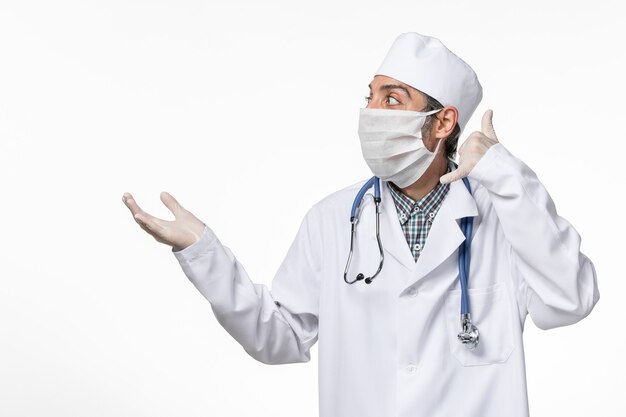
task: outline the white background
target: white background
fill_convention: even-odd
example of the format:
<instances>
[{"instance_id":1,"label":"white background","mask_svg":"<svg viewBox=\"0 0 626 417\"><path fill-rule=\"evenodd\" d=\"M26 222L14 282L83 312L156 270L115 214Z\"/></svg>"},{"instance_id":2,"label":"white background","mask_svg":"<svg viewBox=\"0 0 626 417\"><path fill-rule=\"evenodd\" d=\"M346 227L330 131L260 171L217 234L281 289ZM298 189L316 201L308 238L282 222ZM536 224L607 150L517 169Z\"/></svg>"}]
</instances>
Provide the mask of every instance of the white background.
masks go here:
<instances>
[{"instance_id":1,"label":"white background","mask_svg":"<svg viewBox=\"0 0 626 417\"><path fill-rule=\"evenodd\" d=\"M371 175L361 156L356 128L368 84L396 35L413 30L437 37L475 69L484 88L484 98L462 136L480 128L480 117L486 108L494 108L494 125L502 144L536 171L564 216L583 236L582 251L596 263L601 299L590 316L576 325L542 332L527 318L525 340L531 416L626 416L625 324L623 163L624 145L624 27L618 1L408 1L130 1L0 1L0 416L317 416L317 346L310 363L270 366L254 361L217 323L206 300L189 283L168 247L156 242L135 224L120 197L130 190L146 211L163 218L172 218L157 196L165 189L210 226L243 263L255 282L269 285L307 209L326 195Z\"/></svg>"}]
</instances>

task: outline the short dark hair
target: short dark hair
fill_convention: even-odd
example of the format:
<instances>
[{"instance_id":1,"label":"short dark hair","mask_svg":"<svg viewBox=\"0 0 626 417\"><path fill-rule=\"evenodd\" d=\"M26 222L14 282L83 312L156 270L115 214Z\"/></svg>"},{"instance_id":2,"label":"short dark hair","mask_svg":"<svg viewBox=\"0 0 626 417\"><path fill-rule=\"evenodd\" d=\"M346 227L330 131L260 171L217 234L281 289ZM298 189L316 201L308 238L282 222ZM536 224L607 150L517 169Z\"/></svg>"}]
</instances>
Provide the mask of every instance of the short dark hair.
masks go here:
<instances>
[{"instance_id":1,"label":"short dark hair","mask_svg":"<svg viewBox=\"0 0 626 417\"><path fill-rule=\"evenodd\" d=\"M461 131L459 124L456 123L455 127L445 141L445 150L447 158L453 160L456 154L458 142ZM437 100L427 94L420 91L426 99L427 102L424 112L443 108L444 106ZM436 115L434 114L427 117L424 125L422 129L423 136L429 132L432 125L433 118Z\"/></svg>"}]
</instances>

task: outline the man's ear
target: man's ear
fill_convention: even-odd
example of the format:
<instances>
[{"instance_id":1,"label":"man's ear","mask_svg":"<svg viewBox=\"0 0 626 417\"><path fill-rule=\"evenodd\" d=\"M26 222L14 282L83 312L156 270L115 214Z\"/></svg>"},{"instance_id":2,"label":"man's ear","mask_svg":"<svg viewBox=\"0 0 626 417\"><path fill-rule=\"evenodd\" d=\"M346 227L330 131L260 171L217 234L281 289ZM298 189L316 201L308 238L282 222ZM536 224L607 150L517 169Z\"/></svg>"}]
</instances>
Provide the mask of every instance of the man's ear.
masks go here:
<instances>
[{"instance_id":1,"label":"man's ear","mask_svg":"<svg viewBox=\"0 0 626 417\"><path fill-rule=\"evenodd\" d=\"M452 132L457 123L458 119L458 110L453 106L445 106L441 111L436 114L437 121L434 125L433 130L434 137L438 139L447 138Z\"/></svg>"}]
</instances>

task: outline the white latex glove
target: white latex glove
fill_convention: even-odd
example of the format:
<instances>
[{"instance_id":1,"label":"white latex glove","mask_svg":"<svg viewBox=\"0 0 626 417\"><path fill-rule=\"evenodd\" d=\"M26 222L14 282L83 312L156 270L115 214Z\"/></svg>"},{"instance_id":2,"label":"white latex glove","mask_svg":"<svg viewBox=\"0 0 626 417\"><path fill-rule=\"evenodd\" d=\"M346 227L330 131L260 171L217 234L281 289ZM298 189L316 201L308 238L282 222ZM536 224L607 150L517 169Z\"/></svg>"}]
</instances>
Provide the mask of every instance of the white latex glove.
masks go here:
<instances>
[{"instance_id":1,"label":"white latex glove","mask_svg":"<svg viewBox=\"0 0 626 417\"><path fill-rule=\"evenodd\" d=\"M440 183L449 183L466 177L487 151L492 146L499 143L492 123L493 111L489 109L483 114L481 125L481 131L475 131L467 138L459 149L459 164L457 169L440 177Z\"/></svg>"},{"instance_id":2,"label":"white latex glove","mask_svg":"<svg viewBox=\"0 0 626 417\"><path fill-rule=\"evenodd\" d=\"M161 192L160 198L167 208L172 212L175 217L174 221L163 220L155 217L145 212L139 207L130 193L124 193L122 199L125 204L130 210L135 220L140 226L144 230L151 235L159 242L172 246L174 251L179 251L191 245L199 240L204 230L205 224L191 213L185 209L167 192Z\"/></svg>"}]
</instances>

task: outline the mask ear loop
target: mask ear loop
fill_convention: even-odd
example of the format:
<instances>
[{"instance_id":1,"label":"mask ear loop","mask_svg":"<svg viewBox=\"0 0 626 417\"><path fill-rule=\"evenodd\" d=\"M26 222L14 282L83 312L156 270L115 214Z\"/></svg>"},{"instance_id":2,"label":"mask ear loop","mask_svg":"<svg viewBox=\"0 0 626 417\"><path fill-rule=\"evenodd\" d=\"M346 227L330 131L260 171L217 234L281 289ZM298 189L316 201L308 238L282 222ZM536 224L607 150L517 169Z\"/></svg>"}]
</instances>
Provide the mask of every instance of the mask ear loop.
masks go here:
<instances>
[{"instance_id":1,"label":"mask ear loop","mask_svg":"<svg viewBox=\"0 0 626 417\"><path fill-rule=\"evenodd\" d=\"M430 122L432 121L432 116L436 113L437 113L444 109L442 108L438 109L434 109L426 112L416 112L418 113L425 118L424 122L420 129L421 130ZM437 150L439 145L438 143L436 150Z\"/></svg>"},{"instance_id":2,"label":"mask ear loop","mask_svg":"<svg viewBox=\"0 0 626 417\"><path fill-rule=\"evenodd\" d=\"M434 151L433 152L434 155L436 155L438 154L441 143L443 143L444 139L445 138L440 138L438 141L437 145Z\"/></svg>"},{"instance_id":3,"label":"mask ear loop","mask_svg":"<svg viewBox=\"0 0 626 417\"><path fill-rule=\"evenodd\" d=\"M423 112L417 112L415 113L420 113L420 115L425 116L429 116L438 112L444 109L442 108L438 109L434 109L429 111Z\"/></svg>"},{"instance_id":4,"label":"mask ear loop","mask_svg":"<svg viewBox=\"0 0 626 417\"><path fill-rule=\"evenodd\" d=\"M429 117L438 112L439 112L444 109L442 108L438 109L435 109L430 111L424 112L419 112L417 113L421 113L421 115ZM438 153L440 145L444 138L440 138L438 141L437 145L433 153L435 155ZM422 130L425 124L426 126L426 121L425 121L421 128ZM423 137L422 140L423 142Z\"/></svg>"}]
</instances>

